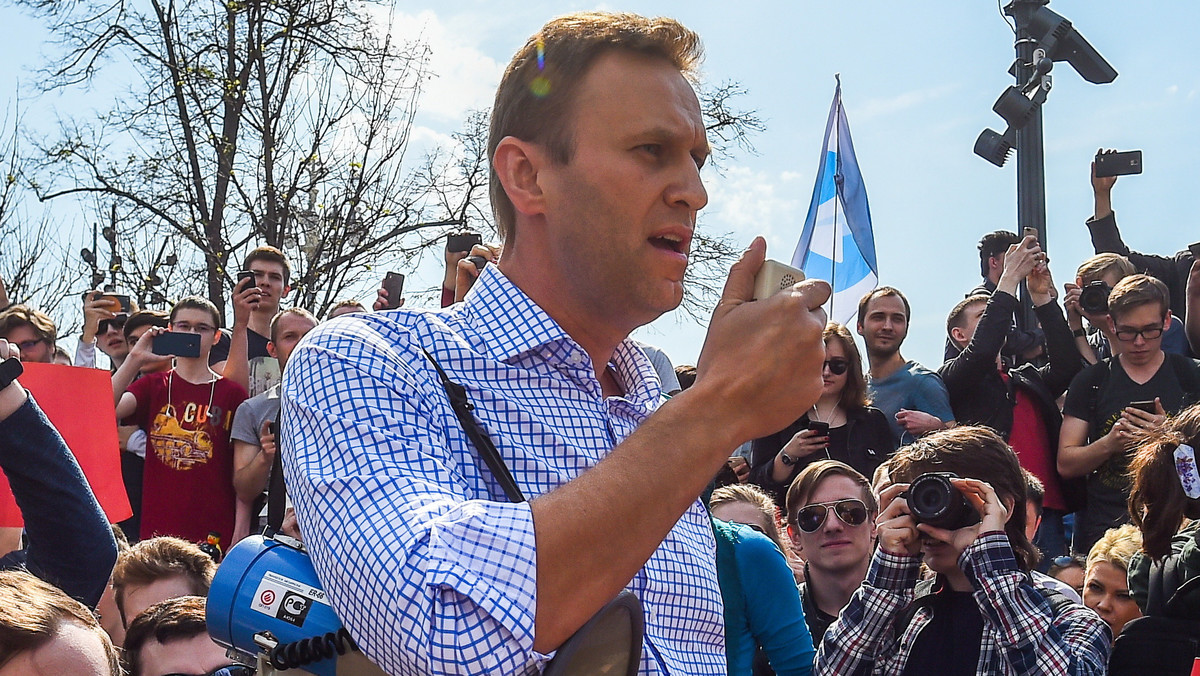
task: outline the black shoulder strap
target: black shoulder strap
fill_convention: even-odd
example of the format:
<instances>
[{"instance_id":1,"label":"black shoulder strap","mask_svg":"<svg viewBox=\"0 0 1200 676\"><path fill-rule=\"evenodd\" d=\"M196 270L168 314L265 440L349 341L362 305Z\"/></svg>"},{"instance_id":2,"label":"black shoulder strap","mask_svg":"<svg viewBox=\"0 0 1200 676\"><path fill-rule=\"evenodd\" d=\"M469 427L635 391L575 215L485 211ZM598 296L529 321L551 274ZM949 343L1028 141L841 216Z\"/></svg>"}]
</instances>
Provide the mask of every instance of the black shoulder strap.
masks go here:
<instances>
[{"instance_id":1,"label":"black shoulder strap","mask_svg":"<svg viewBox=\"0 0 1200 676\"><path fill-rule=\"evenodd\" d=\"M491 439L480 427L471 412L473 407L463 386L450 380L438 363L428 351L422 350L426 357L433 365L446 392L452 407L460 424L467 436L483 459L511 502L524 502L525 498Z\"/></svg>"},{"instance_id":2,"label":"black shoulder strap","mask_svg":"<svg viewBox=\"0 0 1200 676\"><path fill-rule=\"evenodd\" d=\"M276 438L276 450L269 476L267 506L267 527L272 531L276 532L280 531L285 512L286 500L286 490L283 477L282 456L280 449L280 440ZM279 431L282 413L282 406L275 419L273 429Z\"/></svg>"}]
</instances>

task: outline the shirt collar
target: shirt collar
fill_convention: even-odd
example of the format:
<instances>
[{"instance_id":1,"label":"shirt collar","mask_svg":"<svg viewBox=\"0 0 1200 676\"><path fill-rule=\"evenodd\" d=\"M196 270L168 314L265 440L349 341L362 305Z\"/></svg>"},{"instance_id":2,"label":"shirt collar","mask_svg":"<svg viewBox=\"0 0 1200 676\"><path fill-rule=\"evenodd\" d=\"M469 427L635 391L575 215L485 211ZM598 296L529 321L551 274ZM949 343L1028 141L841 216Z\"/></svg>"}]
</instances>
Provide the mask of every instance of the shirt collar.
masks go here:
<instances>
[{"instance_id":1,"label":"shirt collar","mask_svg":"<svg viewBox=\"0 0 1200 676\"><path fill-rule=\"evenodd\" d=\"M565 341L575 342L548 314L493 265L487 265L464 299L462 312L466 321L481 338L490 356L498 361L507 361L536 348Z\"/></svg>"},{"instance_id":2,"label":"shirt collar","mask_svg":"<svg viewBox=\"0 0 1200 676\"><path fill-rule=\"evenodd\" d=\"M465 297L461 311L466 322L481 339L485 350L494 360L507 362L539 348L549 348L554 361L569 359L573 354L580 358L574 363L581 367L587 363L591 373L590 357L565 330L494 265L487 265ZM635 341L627 337L613 351L612 364L628 399L635 401L657 401L661 391L653 365Z\"/></svg>"}]
</instances>

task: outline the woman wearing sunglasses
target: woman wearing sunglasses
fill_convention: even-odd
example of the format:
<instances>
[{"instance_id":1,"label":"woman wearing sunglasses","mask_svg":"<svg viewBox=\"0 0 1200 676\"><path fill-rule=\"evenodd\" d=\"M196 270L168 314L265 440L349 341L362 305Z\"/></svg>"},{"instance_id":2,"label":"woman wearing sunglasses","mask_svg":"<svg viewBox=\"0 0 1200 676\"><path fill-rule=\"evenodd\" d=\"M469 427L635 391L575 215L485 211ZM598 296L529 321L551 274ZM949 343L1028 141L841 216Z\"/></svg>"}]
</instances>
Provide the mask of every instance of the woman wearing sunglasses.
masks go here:
<instances>
[{"instance_id":1,"label":"woman wearing sunglasses","mask_svg":"<svg viewBox=\"0 0 1200 676\"><path fill-rule=\"evenodd\" d=\"M830 322L823 332L826 354L823 370L823 387L820 398L812 408L791 425L778 433L753 441L750 481L766 489L779 507L783 508L788 487L804 468L816 460L829 459L842 461L867 477L895 450L894 439L885 416L881 411L870 406L859 352L849 331L842 325Z\"/></svg>"}]
</instances>

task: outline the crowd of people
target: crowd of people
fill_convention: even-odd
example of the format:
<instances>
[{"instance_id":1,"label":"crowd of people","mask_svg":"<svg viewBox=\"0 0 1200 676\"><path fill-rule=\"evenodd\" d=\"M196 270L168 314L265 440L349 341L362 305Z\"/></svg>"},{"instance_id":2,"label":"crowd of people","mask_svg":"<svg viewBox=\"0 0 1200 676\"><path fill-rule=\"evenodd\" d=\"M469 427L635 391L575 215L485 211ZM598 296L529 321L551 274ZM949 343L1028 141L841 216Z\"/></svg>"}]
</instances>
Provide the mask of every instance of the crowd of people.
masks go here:
<instances>
[{"instance_id":1,"label":"crowd of people","mask_svg":"<svg viewBox=\"0 0 1200 676\"><path fill-rule=\"evenodd\" d=\"M332 605L361 650L386 673L522 673L551 668L569 644L589 641L588 621L622 590L633 592L643 612L639 673L820 674L1106 674L1149 633L1199 620L1200 524L1200 265L1191 249L1169 256L1132 252L1120 237L1112 207L1113 179L1093 176L1094 213L1087 223L1096 252L1060 287L1035 236L991 231L978 242L981 281L947 312L945 361L928 367L901 356L913 308L903 291L883 285L862 296L853 326L823 321L829 285L811 279L764 300L750 296L766 247L758 238L732 267L697 365L681 365L628 333L678 305L696 214L708 200L698 173L710 149L690 80L700 53L698 37L673 20L588 12L552 20L515 55L498 89L490 130L491 196L503 245L446 246L441 308L407 308L382 285L371 305L341 301L321 314L287 305L291 269L285 253L265 244L249 251L223 308L200 296L183 296L166 312L122 305L113 289L87 292L77 351L64 360L54 319L0 290L0 462L25 525L0 532L0 674L250 675L255 667L235 661L208 636L205 598L225 551L253 533L282 533L305 545ZM96 351L108 357L121 473L133 516L111 525L63 437L18 379L22 363L66 361L77 368L103 368ZM287 506L282 524L268 517L270 502ZM1145 614L1168 622L1134 624Z\"/></svg>"}]
</instances>

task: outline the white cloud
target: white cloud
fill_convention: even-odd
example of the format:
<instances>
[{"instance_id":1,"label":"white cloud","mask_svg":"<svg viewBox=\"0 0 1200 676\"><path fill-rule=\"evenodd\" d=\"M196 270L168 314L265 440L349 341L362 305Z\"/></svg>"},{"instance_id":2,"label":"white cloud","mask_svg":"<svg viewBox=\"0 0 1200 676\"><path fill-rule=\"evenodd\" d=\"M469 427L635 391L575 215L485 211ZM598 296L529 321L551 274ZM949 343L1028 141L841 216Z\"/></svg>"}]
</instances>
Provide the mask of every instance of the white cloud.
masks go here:
<instances>
[{"instance_id":1,"label":"white cloud","mask_svg":"<svg viewBox=\"0 0 1200 676\"><path fill-rule=\"evenodd\" d=\"M1166 88L1166 92L1168 95L1173 96L1178 93L1179 89L1178 85L1172 85Z\"/></svg>"},{"instance_id":2,"label":"white cloud","mask_svg":"<svg viewBox=\"0 0 1200 676\"><path fill-rule=\"evenodd\" d=\"M420 114L457 127L457 123L465 118L468 110L490 107L495 90L505 66L484 53L479 46L484 36L478 31L489 23L482 17L466 14L441 17L432 10L425 10L415 14L396 12L390 16L390 29L394 37L405 40L419 41L428 45L431 51L429 69L432 76L425 84L420 103ZM388 25L388 15L380 14L378 19L381 25Z\"/></svg>"},{"instance_id":3,"label":"white cloud","mask_svg":"<svg viewBox=\"0 0 1200 676\"><path fill-rule=\"evenodd\" d=\"M847 106L849 116L854 120L864 122L871 119L896 113L906 109L913 108L943 97L955 90L957 85L943 85L939 86L906 92L892 97L870 99L860 106Z\"/></svg>"},{"instance_id":4,"label":"white cloud","mask_svg":"<svg viewBox=\"0 0 1200 676\"><path fill-rule=\"evenodd\" d=\"M803 176L791 171L776 174L753 170L744 166L727 167L724 177L708 178L709 205L701 215L701 226L713 232L733 232L740 242L748 244L755 235L764 235L767 239L771 258L788 259L802 230L810 191L803 187Z\"/></svg>"}]
</instances>

